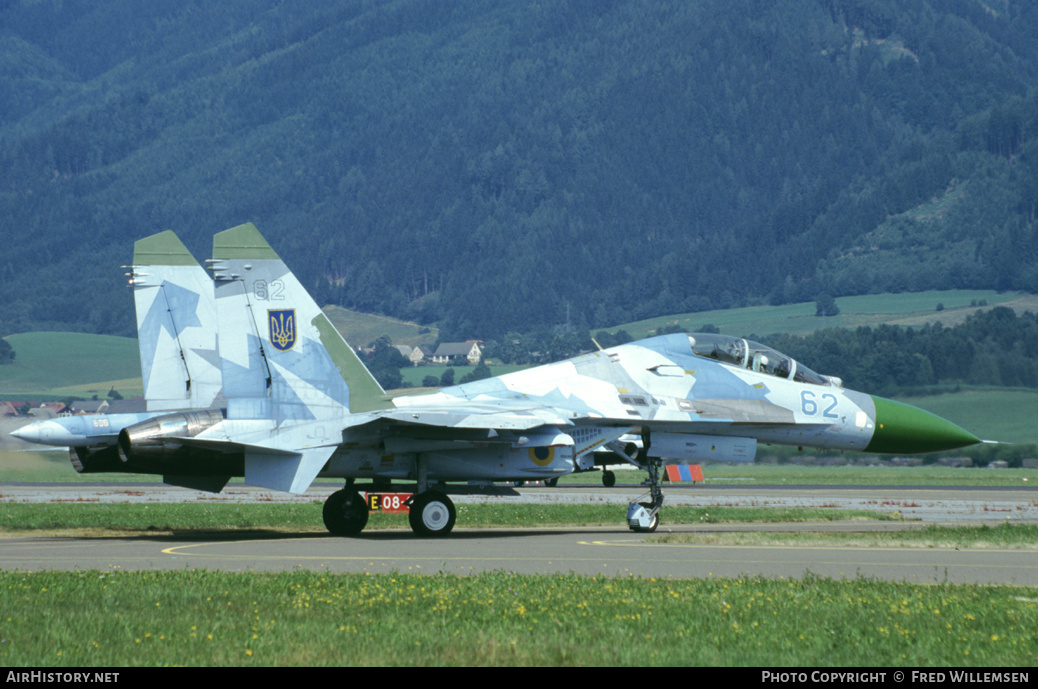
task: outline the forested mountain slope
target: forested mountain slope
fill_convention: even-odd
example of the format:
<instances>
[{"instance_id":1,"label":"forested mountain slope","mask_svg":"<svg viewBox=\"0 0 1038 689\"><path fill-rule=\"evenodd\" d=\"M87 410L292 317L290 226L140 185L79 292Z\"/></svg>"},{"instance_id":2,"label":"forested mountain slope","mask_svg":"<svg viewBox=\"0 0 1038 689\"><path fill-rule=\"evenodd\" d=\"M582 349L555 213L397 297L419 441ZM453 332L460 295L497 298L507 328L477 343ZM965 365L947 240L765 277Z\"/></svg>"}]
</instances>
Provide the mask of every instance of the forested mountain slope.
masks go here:
<instances>
[{"instance_id":1,"label":"forested mountain slope","mask_svg":"<svg viewBox=\"0 0 1038 689\"><path fill-rule=\"evenodd\" d=\"M1038 291L1038 95L1038 6L1018 0L727 0L627 2L460 0L225 0L213 2L86 0L5 0L0 9L0 333L42 328L133 334L132 305L118 267L130 261L133 240L163 229L175 229L200 260L208 257L212 233L252 220L322 302L440 323L445 338L482 337L565 323L589 329L670 312L903 289L990 287Z\"/></svg>"}]
</instances>

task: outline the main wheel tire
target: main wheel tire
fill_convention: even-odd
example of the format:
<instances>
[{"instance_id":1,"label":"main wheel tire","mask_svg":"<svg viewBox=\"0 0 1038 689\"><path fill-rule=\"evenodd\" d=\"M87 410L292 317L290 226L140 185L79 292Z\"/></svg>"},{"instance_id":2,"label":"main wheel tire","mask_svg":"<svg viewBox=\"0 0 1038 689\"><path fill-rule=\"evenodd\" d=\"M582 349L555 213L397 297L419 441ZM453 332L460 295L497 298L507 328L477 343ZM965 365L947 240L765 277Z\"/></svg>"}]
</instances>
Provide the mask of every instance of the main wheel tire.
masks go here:
<instances>
[{"instance_id":1,"label":"main wheel tire","mask_svg":"<svg viewBox=\"0 0 1038 689\"><path fill-rule=\"evenodd\" d=\"M367 504L356 491L345 489L334 492L325 502L322 513L324 524L330 533L341 536L352 536L361 532L367 524L369 513Z\"/></svg>"},{"instance_id":2,"label":"main wheel tire","mask_svg":"<svg viewBox=\"0 0 1038 689\"><path fill-rule=\"evenodd\" d=\"M614 487L616 480L615 473L610 470L603 470L602 481L604 487Z\"/></svg>"},{"instance_id":3,"label":"main wheel tire","mask_svg":"<svg viewBox=\"0 0 1038 689\"><path fill-rule=\"evenodd\" d=\"M415 534L424 537L440 537L448 535L453 528L456 520L456 510L454 504L447 495L436 491L429 491L419 494L414 498L410 507L409 518L410 525Z\"/></svg>"}]
</instances>

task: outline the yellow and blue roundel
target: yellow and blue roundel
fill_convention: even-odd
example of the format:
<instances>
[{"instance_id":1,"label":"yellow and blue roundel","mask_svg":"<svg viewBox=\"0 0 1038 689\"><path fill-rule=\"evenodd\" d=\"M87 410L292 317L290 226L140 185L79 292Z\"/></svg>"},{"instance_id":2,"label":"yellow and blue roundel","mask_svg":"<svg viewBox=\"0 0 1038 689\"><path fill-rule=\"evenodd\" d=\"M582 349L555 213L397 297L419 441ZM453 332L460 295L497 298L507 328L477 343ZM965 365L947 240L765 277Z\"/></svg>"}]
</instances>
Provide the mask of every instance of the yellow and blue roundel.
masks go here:
<instances>
[{"instance_id":1,"label":"yellow and blue roundel","mask_svg":"<svg viewBox=\"0 0 1038 689\"><path fill-rule=\"evenodd\" d=\"M530 459L538 466L543 467L548 466L554 459L554 447L535 447L528 450Z\"/></svg>"},{"instance_id":2,"label":"yellow and blue roundel","mask_svg":"<svg viewBox=\"0 0 1038 689\"><path fill-rule=\"evenodd\" d=\"M274 348L280 351L289 351L296 342L295 309L285 309L283 310L268 310L269 334L269 341Z\"/></svg>"}]
</instances>

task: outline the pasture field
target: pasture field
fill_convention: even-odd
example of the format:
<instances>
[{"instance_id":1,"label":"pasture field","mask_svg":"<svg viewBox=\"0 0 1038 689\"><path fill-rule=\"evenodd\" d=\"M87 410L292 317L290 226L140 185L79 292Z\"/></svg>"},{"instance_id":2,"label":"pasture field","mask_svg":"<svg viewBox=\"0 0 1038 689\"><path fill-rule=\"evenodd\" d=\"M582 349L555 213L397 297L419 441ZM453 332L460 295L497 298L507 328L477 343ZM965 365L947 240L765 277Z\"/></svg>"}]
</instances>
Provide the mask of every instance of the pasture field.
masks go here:
<instances>
[{"instance_id":1,"label":"pasture field","mask_svg":"<svg viewBox=\"0 0 1038 689\"><path fill-rule=\"evenodd\" d=\"M0 485L10 482L77 483L101 481L115 483L124 483L128 481L157 482L161 477L129 474L80 475L72 467L67 450L57 449L44 451L34 451L0 450Z\"/></svg>"},{"instance_id":2,"label":"pasture field","mask_svg":"<svg viewBox=\"0 0 1038 689\"><path fill-rule=\"evenodd\" d=\"M954 393L921 397L911 397L897 398L903 402L924 409L944 418L951 420L982 439L1008 443L1038 443L1038 425L1034 424L1038 416L1038 391L1000 388L980 390L964 390Z\"/></svg>"},{"instance_id":3,"label":"pasture field","mask_svg":"<svg viewBox=\"0 0 1038 689\"><path fill-rule=\"evenodd\" d=\"M14 362L0 367L0 392L5 400L20 396L45 395L59 398L72 395L88 398L95 394L103 399L113 386L125 397L143 394L137 339L112 336L59 332L29 332L6 337L17 354Z\"/></svg>"},{"instance_id":4,"label":"pasture field","mask_svg":"<svg viewBox=\"0 0 1038 689\"><path fill-rule=\"evenodd\" d=\"M868 580L717 578L690 580L533 575L500 572L472 575L336 575L302 571L274 574L186 570L169 572L0 572L0 664L7 667L108 666L582 666L939 667L988 666L1034 668L1038 643L1038 588L942 584L919 585Z\"/></svg>"},{"instance_id":5,"label":"pasture field","mask_svg":"<svg viewBox=\"0 0 1038 689\"><path fill-rule=\"evenodd\" d=\"M462 377L473 371L475 367L471 366L425 365L414 367L406 367L401 369L403 381L416 389L422 386L424 377L433 376L439 380L448 369L453 369L455 374L455 381L460 383ZM527 368L527 366L498 364L491 362L488 366L493 376L498 376ZM417 390L403 389L402 394L418 392Z\"/></svg>"},{"instance_id":6,"label":"pasture field","mask_svg":"<svg viewBox=\"0 0 1038 689\"><path fill-rule=\"evenodd\" d=\"M412 346L425 345L433 345L438 339L439 335L437 326L425 326L389 317L363 313L330 304L323 309L332 324L354 348L368 345L383 336L388 336L393 344L404 344Z\"/></svg>"},{"instance_id":7,"label":"pasture field","mask_svg":"<svg viewBox=\"0 0 1038 689\"><path fill-rule=\"evenodd\" d=\"M872 326L883 324L918 326L939 321L946 326L960 324L969 315L979 310L999 305L1008 306L1018 311L1038 311L1038 297L1019 293L1001 293L989 290L953 290L843 297L835 299L840 315L823 318L816 316L814 302L778 305L766 305L672 315L628 323L604 329L611 332L623 329L636 339L649 336L662 327L678 325L693 333L708 324L718 327L722 333L743 336L754 334L761 337L776 333L806 334L822 328ZM986 307L977 305L986 300ZM938 303L944 307L937 311Z\"/></svg>"}]
</instances>

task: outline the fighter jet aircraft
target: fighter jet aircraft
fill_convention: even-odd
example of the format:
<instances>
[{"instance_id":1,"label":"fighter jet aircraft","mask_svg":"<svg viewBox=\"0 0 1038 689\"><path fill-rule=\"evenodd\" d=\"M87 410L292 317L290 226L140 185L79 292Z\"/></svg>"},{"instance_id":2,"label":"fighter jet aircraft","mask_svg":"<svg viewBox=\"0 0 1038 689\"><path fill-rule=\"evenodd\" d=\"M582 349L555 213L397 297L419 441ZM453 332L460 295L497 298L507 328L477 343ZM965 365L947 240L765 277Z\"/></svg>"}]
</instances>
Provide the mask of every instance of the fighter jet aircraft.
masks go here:
<instances>
[{"instance_id":1,"label":"fighter jet aircraft","mask_svg":"<svg viewBox=\"0 0 1038 689\"><path fill-rule=\"evenodd\" d=\"M359 491L410 491L410 527L422 537L450 534L457 516L450 493L512 493L511 482L543 480L628 463L646 472L647 495L630 502L626 523L635 531L655 531L664 499L658 472L664 463L753 460L757 443L881 453L919 453L952 449L980 442L975 436L948 421L911 406L843 388L840 379L819 374L767 346L741 338L712 334L671 334L597 351L552 364L423 394L395 396L385 392L255 227L249 223L215 235L210 279L171 232L138 241L130 276L134 289L148 412L144 414L42 421L19 430L19 438L70 447L74 466L80 472L113 471L161 474L166 483L219 492L231 477L243 477L247 484L303 494L317 477L345 478L345 486L326 501L322 513L328 530L345 536L360 533L368 520L368 505Z\"/></svg>"}]
</instances>

